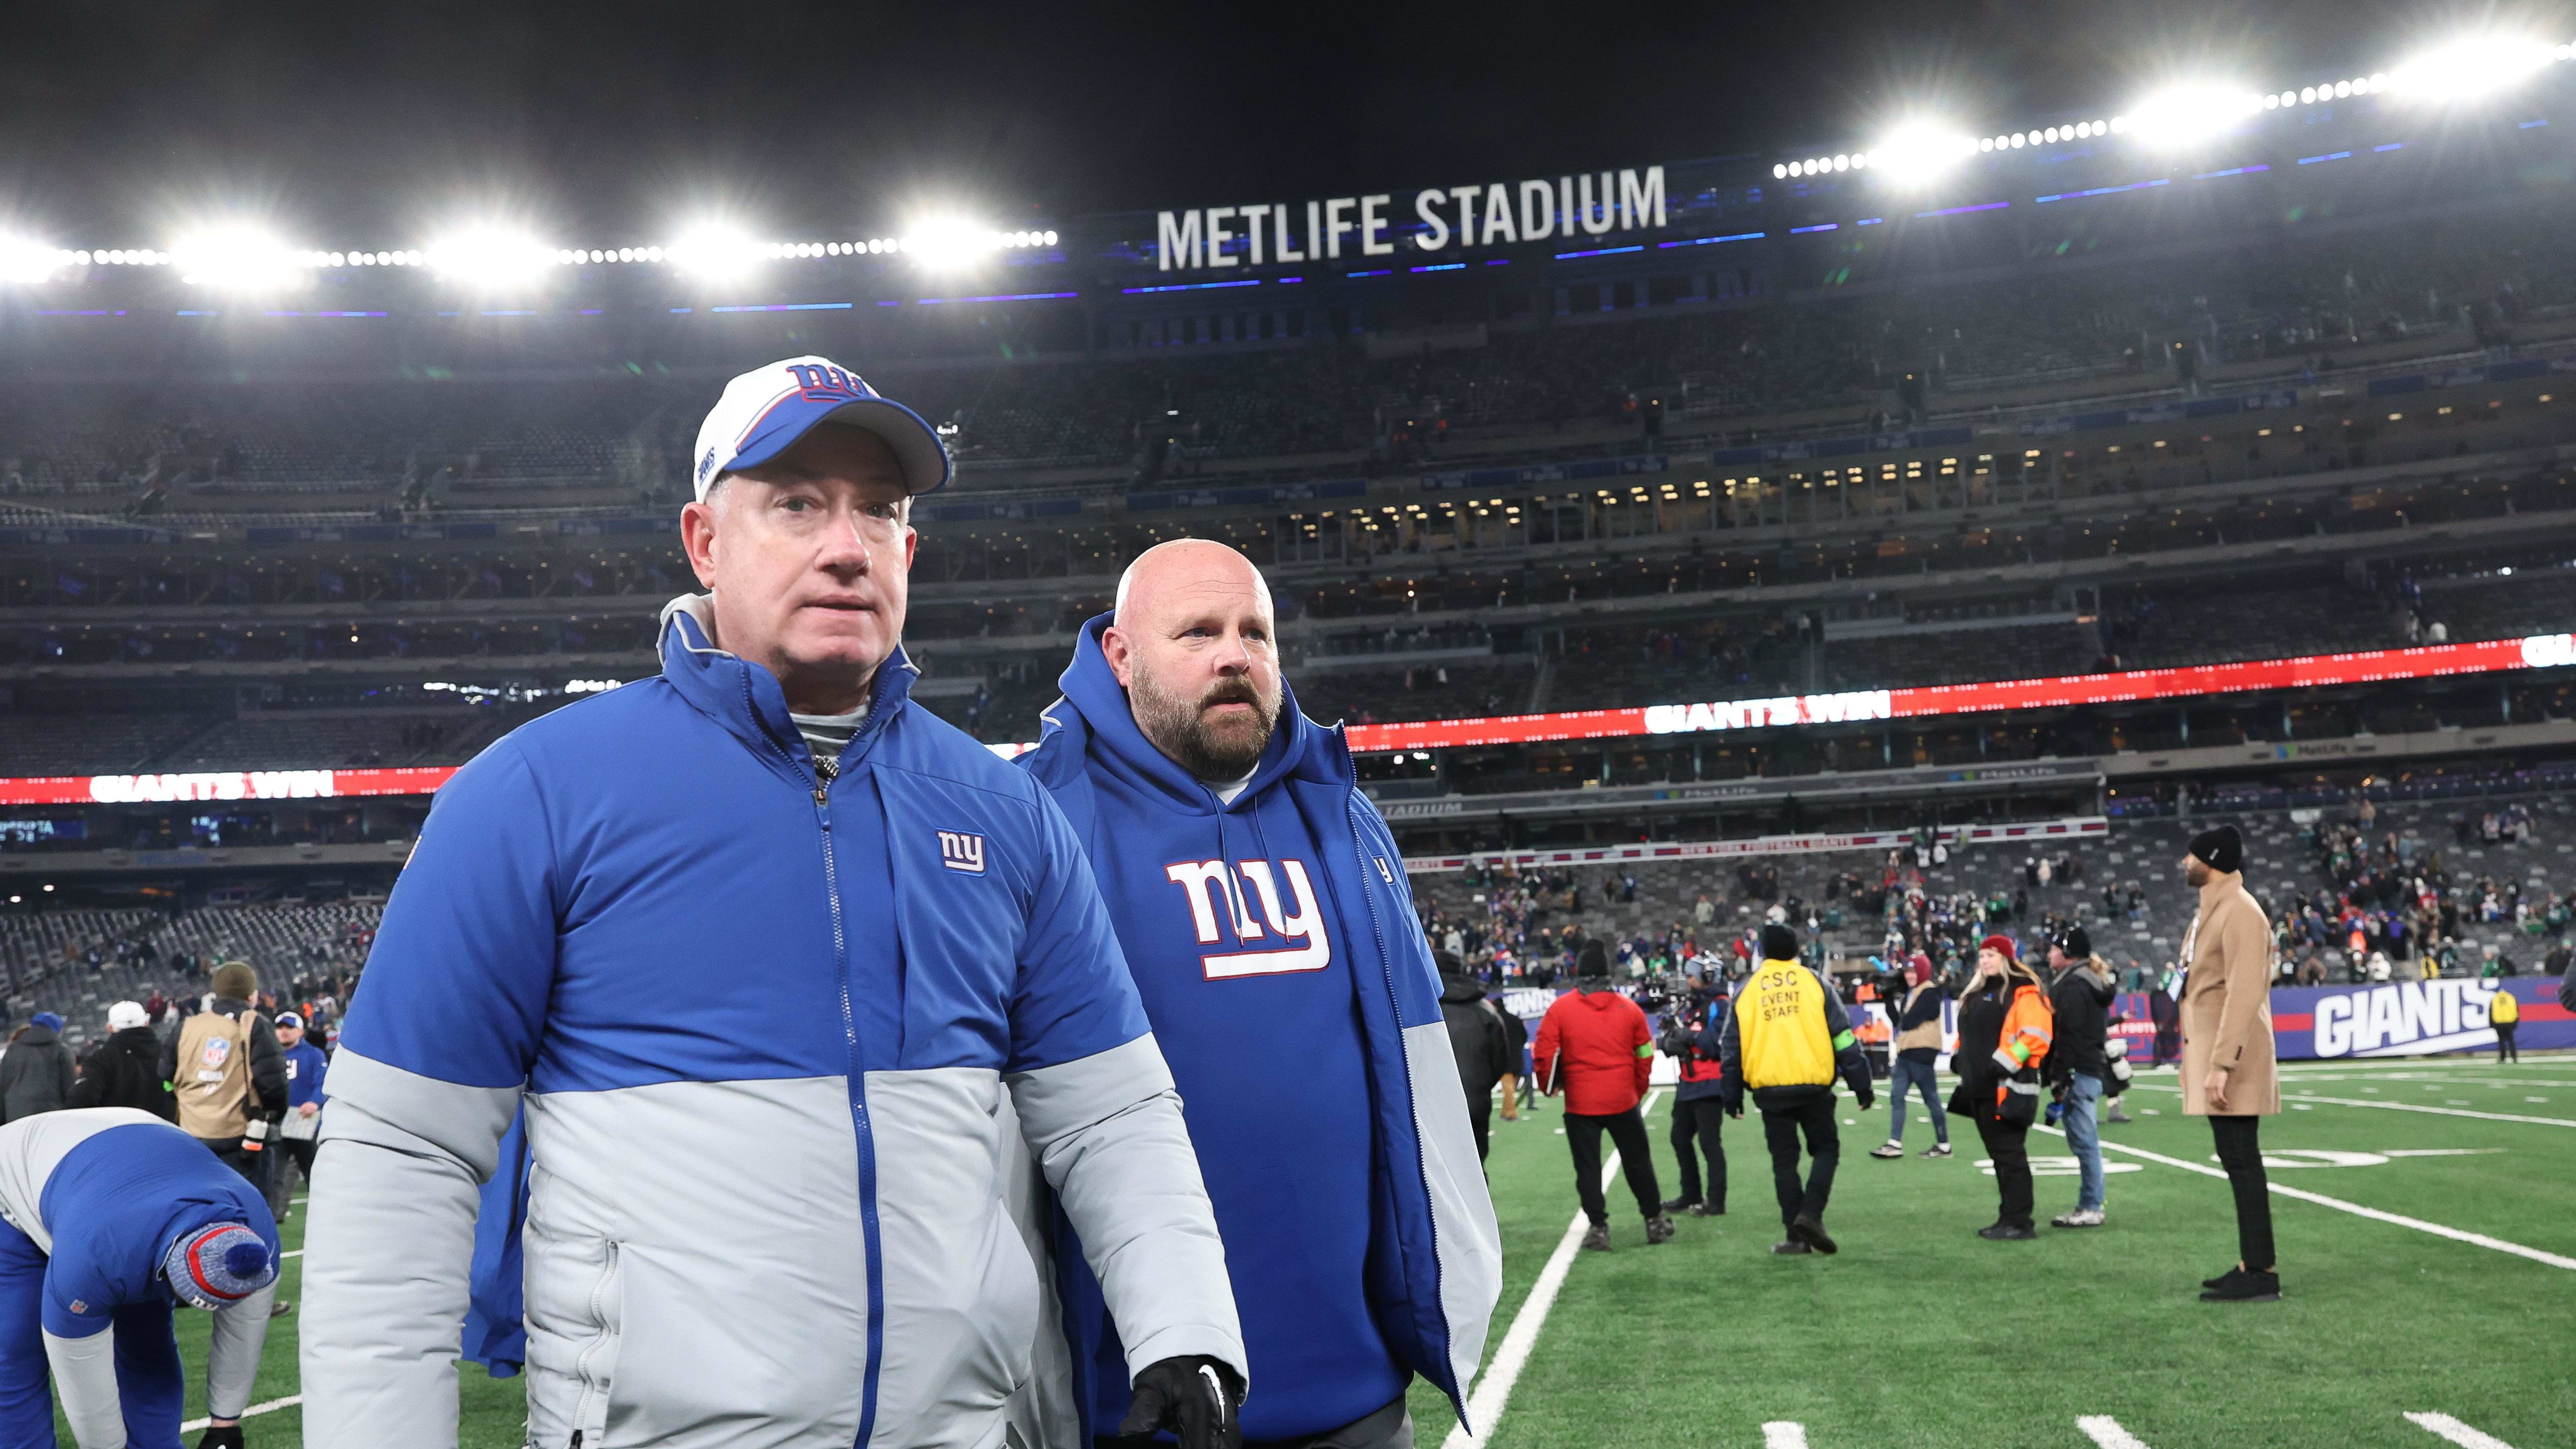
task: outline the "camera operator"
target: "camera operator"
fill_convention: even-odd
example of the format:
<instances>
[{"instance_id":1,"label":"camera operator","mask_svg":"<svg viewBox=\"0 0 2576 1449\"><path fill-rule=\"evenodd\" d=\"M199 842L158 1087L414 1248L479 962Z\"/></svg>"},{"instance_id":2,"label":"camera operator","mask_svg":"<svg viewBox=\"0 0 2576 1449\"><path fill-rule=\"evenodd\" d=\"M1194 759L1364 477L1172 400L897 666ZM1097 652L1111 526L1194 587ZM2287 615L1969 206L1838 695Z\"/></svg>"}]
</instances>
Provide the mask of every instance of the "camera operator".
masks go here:
<instances>
[{"instance_id":1,"label":"camera operator","mask_svg":"<svg viewBox=\"0 0 2576 1449\"><path fill-rule=\"evenodd\" d=\"M1708 984L1690 977L1687 991L1669 996L1661 1047L1680 1064L1670 1137L1678 1161L1681 1195L1663 1204L1666 1215L1685 1210L1702 1217L1724 1216L1727 1186L1726 1162L1720 1135L1724 1114L1721 1092L1722 1014L1730 1004L1722 984ZM1706 1160L1706 1191L1693 1150L1694 1138Z\"/></svg>"}]
</instances>

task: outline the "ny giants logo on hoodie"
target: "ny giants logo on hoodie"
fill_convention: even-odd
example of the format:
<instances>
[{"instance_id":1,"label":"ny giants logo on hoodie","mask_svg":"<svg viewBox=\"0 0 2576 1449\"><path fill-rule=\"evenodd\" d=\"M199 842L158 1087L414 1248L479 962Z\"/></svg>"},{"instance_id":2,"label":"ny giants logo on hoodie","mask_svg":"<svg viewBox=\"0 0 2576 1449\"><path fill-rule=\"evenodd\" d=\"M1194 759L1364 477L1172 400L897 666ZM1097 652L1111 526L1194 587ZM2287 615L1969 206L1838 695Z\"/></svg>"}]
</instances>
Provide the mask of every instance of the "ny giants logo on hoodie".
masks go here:
<instances>
[{"instance_id":1,"label":"ny giants logo on hoodie","mask_svg":"<svg viewBox=\"0 0 2576 1449\"><path fill-rule=\"evenodd\" d=\"M1331 951L1316 893L1305 862L1285 858L1276 873L1270 860L1245 860L1230 868L1223 859L1168 864L1165 876L1185 891L1199 944L1220 945L1220 911L1237 943L1248 947L1277 937L1288 945L1204 954L1201 959L1206 980L1322 970L1329 962ZM1261 919L1252 916L1243 887L1247 882L1260 903ZM1284 873L1291 901L1283 902L1278 875Z\"/></svg>"}]
</instances>

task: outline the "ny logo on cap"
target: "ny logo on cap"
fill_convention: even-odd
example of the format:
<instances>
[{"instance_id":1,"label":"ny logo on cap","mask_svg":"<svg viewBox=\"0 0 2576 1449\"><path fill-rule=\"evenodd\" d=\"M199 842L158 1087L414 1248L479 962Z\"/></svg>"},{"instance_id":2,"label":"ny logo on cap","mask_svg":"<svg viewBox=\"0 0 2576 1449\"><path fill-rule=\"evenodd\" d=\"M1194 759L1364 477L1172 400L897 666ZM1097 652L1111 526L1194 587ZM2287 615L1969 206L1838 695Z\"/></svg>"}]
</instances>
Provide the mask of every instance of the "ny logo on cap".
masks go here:
<instances>
[{"instance_id":1,"label":"ny logo on cap","mask_svg":"<svg viewBox=\"0 0 2576 1449\"><path fill-rule=\"evenodd\" d=\"M874 395L861 380L840 367L831 365L789 364L787 370L796 376L800 385L800 396L807 401L852 401L872 399Z\"/></svg>"},{"instance_id":2,"label":"ny logo on cap","mask_svg":"<svg viewBox=\"0 0 2576 1449\"><path fill-rule=\"evenodd\" d=\"M696 481L702 485L707 482L718 461L718 451L711 446L698 463Z\"/></svg>"}]
</instances>

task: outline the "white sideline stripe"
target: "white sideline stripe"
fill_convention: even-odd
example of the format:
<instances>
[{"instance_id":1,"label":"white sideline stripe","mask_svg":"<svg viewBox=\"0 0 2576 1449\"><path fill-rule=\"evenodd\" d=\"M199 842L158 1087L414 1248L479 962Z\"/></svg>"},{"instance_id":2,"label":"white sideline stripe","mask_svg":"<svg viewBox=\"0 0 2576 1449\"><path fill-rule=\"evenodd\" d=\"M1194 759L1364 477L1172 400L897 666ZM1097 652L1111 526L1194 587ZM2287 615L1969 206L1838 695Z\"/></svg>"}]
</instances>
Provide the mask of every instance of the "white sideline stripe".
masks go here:
<instances>
[{"instance_id":1,"label":"white sideline stripe","mask_svg":"<svg viewBox=\"0 0 2576 1449\"><path fill-rule=\"evenodd\" d=\"M1765 1449L1808 1449L1806 1432L1802 1424L1792 1421L1769 1421L1762 1425Z\"/></svg>"},{"instance_id":2,"label":"white sideline stripe","mask_svg":"<svg viewBox=\"0 0 2576 1449\"><path fill-rule=\"evenodd\" d=\"M2101 1449L2150 1449L2110 1416L2083 1416L2077 1420L2077 1427Z\"/></svg>"},{"instance_id":3,"label":"white sideline stripe","mask_svg":"<svg viewBox=\"0 0 2576 1449\"><path fill-rule=\"evenodd\" d=\"M2571 1258L2484 1235L2383 1211L2274 1182L2267 1182L2270 1193L2324 1206L2363 1217L2530 1259L2554 1267L2576 1272L2576 1258ZM2118 1152L2224 1181L2224 1170L2105 1140L2100 1144L2103 1150ZM2062 1137L2062 1129L2043 1127L2038 1129Z\"/></svg>"},{"instance_id":4,"label":"white sideline stripe","mask_svg":"<svg viewBox=\"0 0 2576 1449\"><path fill-rule=\"evenodd\" d=\"M2386 1100L2343 1099L2300 1094L2284 1097L2283 1101L2397 1110L2474 1119L2576 1128L2576 1120L2517 1114L2505 1114ZM2180 1088L2149 1085L2148 1089L2180 1095Z\"/></svg>"},{"instance_id":5,"label":"white sideline stripe","mask_svg":"<svg viewBox=\"0 0 2576 1449\"><path fill-rule=\"evenodd\" d=\"M283 1398L249 1406L243 1412L243 1418L262 1415L300 1405L303 1399L301 1393ZM184 1423L180 1427L181 1433L191 1433L203 1430L210 1426L211 1419L201 1418Z\"/></svg>"},{"instance_id":6,"label":"white sideline stripe","mask_svg":"<svg viewBox=\"0 0 2576 1449\"><path fill-rule=\"evenodd\" d=\"M1441 1449L1479 1449L1481 1439L1467 1431L1467 1422L1479 1424L1489 1436L1506 1406L1518 1376L1525 1365L1564 1282L1589 1223L1579 1208L1509 1327L1492 1361L1470 1395L1467 1419L1451 1429ZM1621 1158L1614 1150L1603 1163L1602 1180L1605 1190L1612 1184ZM1663 1093L1660 1087L1647 1095L1639 1109L1641 1118L1650 1112Z\"/></svg>"},{"instance_id":7,"label":"white sideline stripe","mask_svg":"<svg viewBox=\"0 0 2576 1449\"><path fill-rule=\"evenodd\" d=\"M304 1250L298 1249L296 1250L287 1250L280 1253L281 1260L299 1257L303 1254Z\"/></svg>"},{"instance_id":8,"label":"white sideline stripe","mask_svg":"<svg viewBox=\"0 0 2576 1449\"><path fill-rule=\"evenodd\" d=\"M2514 1449L2509 1443L2465 1424L2449 1415L2436 1412L2408 1412L2403 1416L2426 1430L2467 1449Z\"/></svg>"}]
</instances>

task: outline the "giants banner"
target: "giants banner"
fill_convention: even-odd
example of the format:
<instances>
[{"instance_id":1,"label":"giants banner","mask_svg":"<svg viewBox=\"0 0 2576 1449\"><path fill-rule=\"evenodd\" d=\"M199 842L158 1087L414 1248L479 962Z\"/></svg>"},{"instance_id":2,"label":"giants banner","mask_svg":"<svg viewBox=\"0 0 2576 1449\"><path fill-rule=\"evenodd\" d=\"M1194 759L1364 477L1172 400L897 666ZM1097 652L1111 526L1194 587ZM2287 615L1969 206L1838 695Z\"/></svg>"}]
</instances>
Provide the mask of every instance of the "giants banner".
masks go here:
<instances>
[{"instance_id":1,"label":"giants banner","mask_svg":"<svg viewBox=\"0 0 2576 1449\"><path fill-rule=\"evenodd\" d=\"M2386 681L2576 664L2576 635L2554 634L2522 638L2091 675L1480 718L1349 726L1349 747L1362 753L1643 736L1714 733L1800 725L1882 721ZM258 771L80 777L0 778L0 806L429 794L454 773L452 766L400 769ZM1029 744L991 745L1005 759L1035 747Z\"/></svg>"},{"instance_id":2,"label":"giants banner","mask_svg":"<svg viewBox=\"0 0 2576 1449\"><path fill-rule=\"evenodd\" d=\"M2490 1021L2491 1003L2500 990L2511 993L2521 1009L2516 1045L2536 1049L2576 1047L2576 1017L2557 1003L2555 978L2518 977L2501 980L2446 979L2343 986L2274 988L2270 994L2276 1052L2282 1061L2414 1056L2493 1048L2497 1039ZM2112 1029L2115 1050L2125 1042L2131 1061L2143 1064L2156 1058L2151 993L2122 993L2112 1009L2125 1019ZM2169 1052L2178 1057L2178 1028L2168 1040Z\"/></svg>"}]
</instances>

